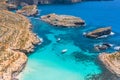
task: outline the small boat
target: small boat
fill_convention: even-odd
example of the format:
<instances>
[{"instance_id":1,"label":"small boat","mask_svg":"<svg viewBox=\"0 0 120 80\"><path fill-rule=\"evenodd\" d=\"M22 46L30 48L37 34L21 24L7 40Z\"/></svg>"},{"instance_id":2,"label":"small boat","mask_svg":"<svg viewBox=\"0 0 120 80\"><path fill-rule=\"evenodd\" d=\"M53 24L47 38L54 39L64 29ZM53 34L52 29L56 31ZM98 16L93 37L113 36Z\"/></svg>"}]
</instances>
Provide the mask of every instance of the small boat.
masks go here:
<instances>
[{"instance_id":1,"label":"small boat","mask_svg":"<svg viewBox=\"0 0 120 80\"><path fill-rule=\"evenodd\" d=\"M61 39L62 38L57 38L57 42L59 42Z\"/></svg>"},{"instance_id":2,"label":"small boat","mask_svg":"<svg viewBox=\"0 0 120 80\"><path fill-rule=\"evenodd\" d=\"M61 39L62 38L58 38L57 41L60 41Z\"/></svg>"},{"instance_id":3,"label":"small boat","mask_svg":"<svg viewBox=\"0 0 120 80\"><path fill-rule=\"evenodd\" d=\"M65 53L69 50L65 49L61 51L63 52L61 53Z\"/></svg>"}]
</instances>

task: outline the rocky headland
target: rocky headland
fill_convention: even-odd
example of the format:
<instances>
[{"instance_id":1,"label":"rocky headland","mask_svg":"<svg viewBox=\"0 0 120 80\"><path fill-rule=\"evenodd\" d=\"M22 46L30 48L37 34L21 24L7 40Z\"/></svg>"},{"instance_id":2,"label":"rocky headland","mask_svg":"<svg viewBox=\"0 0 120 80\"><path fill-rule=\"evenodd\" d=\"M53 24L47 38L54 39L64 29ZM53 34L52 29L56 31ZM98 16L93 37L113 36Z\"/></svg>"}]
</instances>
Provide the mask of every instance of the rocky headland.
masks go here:
<instances>
[{"instance_id":1,"label":"rocky headland","mask_svg":"<svg viewBox=\"0 0 120 80\"><path fill-rule=\"evenodd\" d=\"M55 26L68 27L75 27L84 26L85 25L85 21L77 17L66 15L59 15L52 13L54 14L50 14L42 16L41 15L41 20L42 20Z\"/></svg>"},{"instance_id":2,"label":"rocky headland","mask_svg":"<svg viewBox=\"0 0 120 80\"><path fill-rule=\"evenodd\" d=\"M21 10L19 10L15 13L21 14L27 16L35 16L38 12L37 6L35 5L26 5L28 6L24 6Z\"/></svg>"},{"instance_id":3,"label":"rocky headland","mask_svg":"<svg viewBox=\"0 0 120 80\"><path fill-rule=\"evenodd\" d=\"M15 76L23 69L27 61L27 56L24 54L32 51L33 51L34 45L35 44L36 44L41 41L36 37L36 35L32 33L31 29L31 25L28 19L23 16L19 14L13 13L6 10L0 10L0 80L14 80Z\"/></svg>"},{"instance_id":4,"label":"rocky headland","mask_svg":"<svg viewBox=\"0 0 120 80\"><path fill-rule=\"evenodd\" d=\"M111 31L111 27L107 27L103 28L100 28L90 32L84 35L89 38L95 38L93 39L99 38L105 35L110 35L112 30Z\"/></svg>"},{"instance_id":5,"label":"rocky headland","mask_svg":"<svg viewBox=\"0 0 120 80\"><path fill-rule=\"evenodd\" d=\"M99 58L106 67L107 69L111 71L111 72L119 77L120 77L120 52L115 52L113 53L101 53L99 56Z\"/></svg>"}]
</instances>

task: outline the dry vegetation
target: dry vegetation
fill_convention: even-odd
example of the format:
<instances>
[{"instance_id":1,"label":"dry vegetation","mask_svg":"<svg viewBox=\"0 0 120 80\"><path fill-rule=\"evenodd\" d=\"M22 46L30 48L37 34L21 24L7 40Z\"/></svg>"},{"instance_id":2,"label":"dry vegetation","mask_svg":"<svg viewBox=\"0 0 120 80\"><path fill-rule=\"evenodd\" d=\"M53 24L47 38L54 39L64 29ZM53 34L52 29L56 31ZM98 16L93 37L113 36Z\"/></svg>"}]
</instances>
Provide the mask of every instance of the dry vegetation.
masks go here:
<instances>
[{"instance_id":1,"label":"dry vegetation","mask_svg":"<svg viewBox=\"0 0 120 80\"><path fill-rule=\"evenodd\" d=\"M13 74L13 72L17 72L18 71L19 73L20 68L26 63L27 59L26 55L22 52L24 51L25 52L30 52L33 48L33 44L35 44L39 42L39 41L36 36L32 33L30 29L31 27L31 25L28 19L27 20L24 16L17 14L4 10L0 10L0 80L2 79L3 80L12 80L11 74Z\"/></svg>"}]
</instances>

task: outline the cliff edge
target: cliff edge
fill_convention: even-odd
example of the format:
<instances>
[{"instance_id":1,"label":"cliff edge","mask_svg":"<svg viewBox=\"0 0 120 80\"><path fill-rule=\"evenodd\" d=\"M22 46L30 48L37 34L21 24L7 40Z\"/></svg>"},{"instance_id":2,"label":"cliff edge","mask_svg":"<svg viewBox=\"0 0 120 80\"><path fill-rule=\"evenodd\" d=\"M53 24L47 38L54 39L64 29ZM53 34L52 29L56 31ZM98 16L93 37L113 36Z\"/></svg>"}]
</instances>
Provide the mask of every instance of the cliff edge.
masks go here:
<instances>
[{"instance_id":1,"label":"cliff edge","mask_svg":"<svg viewBox=\"0 0 120 80\"><path fill-rule=\"evenodd\" d=\"M19 14L14 13L4 10L0 10L0 80L13 80L18 73L23 69L27 61L27 56L24 54L31 51L33 51L34 45L35 43L36 45L39 41L39 39L35 36L30 29L31 29L31 25L28 19L25 17Z\"/></svg>"},{"instance_id":2,"label":"cliff edge","mask_svg":"<svg viewBox=\"0 0 120 80\"><path fill-rule=\"evenodd\" d=\"M99 55L99 58L109 71L110 71L114 74L120 77L120 52L116 52L112 53L111 54L109 53L103 53Z\"/></svg>"}]
</instances>

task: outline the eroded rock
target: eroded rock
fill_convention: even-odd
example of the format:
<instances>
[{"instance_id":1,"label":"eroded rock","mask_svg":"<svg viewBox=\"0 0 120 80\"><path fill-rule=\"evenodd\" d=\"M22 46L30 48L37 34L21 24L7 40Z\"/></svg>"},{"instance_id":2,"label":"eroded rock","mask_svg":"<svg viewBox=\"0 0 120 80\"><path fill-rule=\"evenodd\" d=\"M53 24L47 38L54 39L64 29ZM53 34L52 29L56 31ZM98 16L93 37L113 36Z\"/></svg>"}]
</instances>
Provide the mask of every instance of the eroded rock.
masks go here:
<instances>
[{"instance_id":1,"label":"eroded rock","mask_svg":"<svg viewBox=\"0 0 120 80\"><path fill-rule=\"evenodd\" d=\"M110 35L111 31L112 31L111 28L112 27L107 27L105 28L100 28L96 30L90 32L84 35L87 37L90 38L99 38L105 35Z\"/></svg>"},{"instance_id":2,"label":"eroded rock","mask_svg":"<svg viewBox=\"0 0 120 80\"><path fill-rule=\"evenodd\" d=\"M38 12L37 6L35 5L28 5L26 6L25 6L20 10L17 11L18 14L21 14L27 16L35 16Z\"/></svg>"},{"instance_id":3,"label":"eroded rock","mask_svg":"<svg viewBox=\"0 0 120 80\"><path fill-rule=\"evenodd\" d=\"M112 45L108 43L104 43L100 44L94 45L94 49L97 51L107 50L108 48L112 47Z\"/></svg>"},{"instance_id":4,"label":"eroded rock","mask_svg":"<svg viewBox=\"0 0 120 80\"><path fill-rule=\"evenodd\" d=\"M109 71L111 71L111 72L119 77L120 77L120 52L116 52L112 53L101 53L99 56L99 58Z\"/></svg>"},{"instance_id":5,"label":"eroded rock","mask_svg":"<svg viewBox=\"0 0 120 80\"><path fill-rule=\"evenodd\" d=\"M66 15L59 15L52 13L54 14L50 14L43 16L41 16L41 20L42 20L55 26L68 27L75 27L84 26L85 25L85 21L77 17Z\"/></svg>"},{"instance_id":6,"label":"eroded rock","mask_svg":"<svg viewBox=\"0 0 120 80\"><path fill-rule=\"evenodd\" d=\"M0 80L13 80L14 77L22 70L25 65L25 64L27 61L27 57L23 51L29 52L33 50L34 46L34 44L38 44L36 43L40 42L38 38L34 35L30 29L31 29L31 25L28 19L23 16L22 15L13 13L6 10L0 10Z\"/></svg>"}]
</instances>

